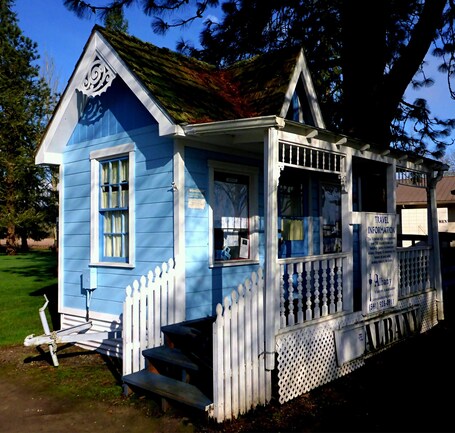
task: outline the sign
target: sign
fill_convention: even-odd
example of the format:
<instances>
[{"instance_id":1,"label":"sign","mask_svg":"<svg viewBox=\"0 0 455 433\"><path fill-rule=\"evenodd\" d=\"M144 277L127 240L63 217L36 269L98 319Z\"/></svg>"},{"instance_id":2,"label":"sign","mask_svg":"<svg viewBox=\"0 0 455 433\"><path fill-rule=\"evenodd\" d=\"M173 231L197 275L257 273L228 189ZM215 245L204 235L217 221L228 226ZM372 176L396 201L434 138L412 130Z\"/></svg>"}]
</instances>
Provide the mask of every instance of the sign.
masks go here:
<instances>
[{"instance_id":1,"label":"sign","mask_svg":"<svg viewBox=\"0 0 455 433\"><path fill-rule=\"evenodd\" d=\"M199 209L203 210L205 207L206 202L205 199L203 191L200 190L195 188L189 188L188 191L188 208L191 209Z\"/></svg>"},{"instance_id":2,"label":"sign","mask_svg":"<svg viewBox=\"0 0 455 433\"><path fill-rule=\"evenodd\" d=\"M422 319L418 304L398 311L391 312L390 314L382 313L364 322L348 326L334 331L337 360L339 366L368 354L379 351L392 344L405 339L413 335L420 333L422 325Z\"/></svg>"},{"instance_id":3,"label":"sign","mask_svg":"<svg viewBox=\"0 0 455 433\"><path fill-rule=\"evenodd\" d=\"M367 314L373 313L397 306L398 296L398 269L396 247L397 243L396 222L396 215L383 213L362 213L362 230L363 244L362 255L363 265L362 280L363 278L362 288L364 296L364 312Z\"/></svg>"}]
</instances>

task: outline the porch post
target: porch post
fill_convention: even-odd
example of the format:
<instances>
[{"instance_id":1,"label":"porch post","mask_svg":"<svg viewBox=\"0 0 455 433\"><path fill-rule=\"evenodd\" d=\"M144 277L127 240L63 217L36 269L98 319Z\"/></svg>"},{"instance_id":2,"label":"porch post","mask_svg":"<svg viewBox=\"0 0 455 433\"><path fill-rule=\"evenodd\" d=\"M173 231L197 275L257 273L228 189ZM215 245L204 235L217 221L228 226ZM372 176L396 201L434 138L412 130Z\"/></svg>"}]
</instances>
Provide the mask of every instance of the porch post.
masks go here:
<instances>
[{"instance_id":1,"label":"porch post","mask_svg":"<svg viewBox=\"0 0 455 433\"><path fill-rule=\"evenodd\" d=\"M343 292L343 311L350 312L354 311L354 305L353 282L354 278L353 261L353 227L352 214L353 208L352 189L353 185L352 170L352 148L346 148L346 153L344 170L344 174L341 179L342 183L341 205L342 207L342 246L343 252L349 252L348 256L343 261L343 279L342 284Z\"/></svg>"},{"instance_id":2,"label":"porch post","mask_svg":"<svg viewBox=\"0 0 455 433\"><path fill-rule=\"evenodd\" d=\"M430 177L428 181L427 194L427 200L429 205L428 209L429 239L433 250L432 259L432 267L433 273L432 278L434 286L436 290L437 298L437 316L439 320L444 320L443 297L441 267L441 262L439 238L437 208L436 185L442 177L443 172L439 172L435 177Z\"/></svg>"},{"instance_id":3,"label":"porch post","mask_svg":"<svg viewBox=\"0 0 455 433\"><path fill-rule=\"evenodd\" d=\"M276 129L271 128L267 130L264 139L264 187L265 249L264 257L265 265L265 281L264 285L265 291L265 347L266 352L265 361L266 369L271 370L275 369L275 338L278 328L279 296L277 292L277 286L278 270L277 261L278 253L277 249L278 239L277 198L277 187L279 175L278 158L278 133Z\"/></svg>"},{"instance_id":4,"label":"porch post","mask_svg":"<svg viewBox=\"0 0 455 433\"><path fill-rule=\"evenodd\" d=\"M172 187L174 191L174 249L176 273L175 276L175 319L177 322L185 320L186 314L186 303L185 270L186 266L185 247L185 230L184 187L185 183L184 176L184 155L185 149L183 144L177 138L174 143L174 150L173 165L174 175Z\"/></svg>"}]
</instances>

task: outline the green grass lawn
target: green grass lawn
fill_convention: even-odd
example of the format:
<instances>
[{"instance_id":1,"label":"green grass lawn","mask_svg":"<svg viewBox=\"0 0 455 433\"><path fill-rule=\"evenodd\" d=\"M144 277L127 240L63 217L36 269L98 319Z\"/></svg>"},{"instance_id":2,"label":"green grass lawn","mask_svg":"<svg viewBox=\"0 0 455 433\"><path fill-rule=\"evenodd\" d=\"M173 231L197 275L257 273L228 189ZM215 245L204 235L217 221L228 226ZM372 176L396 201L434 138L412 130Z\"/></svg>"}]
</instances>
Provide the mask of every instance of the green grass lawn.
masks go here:
<instances>
[{"instance_id":1,"label":"green grass lawn","mask_svg":"<svg viewBox=\"0 0 455 433\"><path fill-rule=\"evenodd\" d=\"M43 294L46 294L50 302L47 311L48 322L51 330L58 329L58 319L55 313L57 308L57 256L55 252L44 250L37 250L12 256L0 255L0 346L23 343L26 336L31 334L40 335L44 333L38 311L43 305L45 301Z\"/></svg>"}]
</instances>

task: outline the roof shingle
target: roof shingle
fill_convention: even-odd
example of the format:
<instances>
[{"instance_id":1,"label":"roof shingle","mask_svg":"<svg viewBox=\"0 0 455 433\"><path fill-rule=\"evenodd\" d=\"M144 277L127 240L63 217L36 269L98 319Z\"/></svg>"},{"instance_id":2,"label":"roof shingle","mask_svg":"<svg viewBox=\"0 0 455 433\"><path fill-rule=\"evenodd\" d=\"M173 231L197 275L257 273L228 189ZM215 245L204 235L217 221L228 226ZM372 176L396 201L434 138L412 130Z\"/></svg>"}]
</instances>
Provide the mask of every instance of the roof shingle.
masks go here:
<instances>
[{"instance_id":1,"label":"roof shingle","mask_svg":"<svg viewBox=\"0 0 455 433\"><path fill-rule=\"evenodd\" d=\"M98 31L114 49L136 76L146 87L161 106L171 117L175 123L200 123L279 114L284 102L284 98L301 49L295 47L261 55L234 64L222 69L190 57L144 42L133 36L111 31L96 25L93 30Z\"/></svg>"}]
</instances>

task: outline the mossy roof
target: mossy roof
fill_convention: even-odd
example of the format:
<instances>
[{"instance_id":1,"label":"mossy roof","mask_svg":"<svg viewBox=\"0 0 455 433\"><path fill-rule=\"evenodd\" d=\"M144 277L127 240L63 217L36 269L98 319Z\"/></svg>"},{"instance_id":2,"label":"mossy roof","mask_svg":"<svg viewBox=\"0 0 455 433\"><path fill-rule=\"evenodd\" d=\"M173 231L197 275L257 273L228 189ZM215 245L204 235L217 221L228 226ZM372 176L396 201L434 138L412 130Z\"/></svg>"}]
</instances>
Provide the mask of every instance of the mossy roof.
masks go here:
<instances>
[{"instance_id":1,"label":"mossy roof","mask_svg":"<svg viewBox=\"0 0 455 433\"><path fill-rule=\"evenodd\" d=\"M99 31L130 69L175 123L200 123L279 114L283 105L286 92L300 52L300 48L295 47L261 55L234 64L228 67L219 69L212 65L167 49L157 47L152 44L144 42L135 37L111 31L96 25L94 29Z\"/></svg>"}]
</instances>

